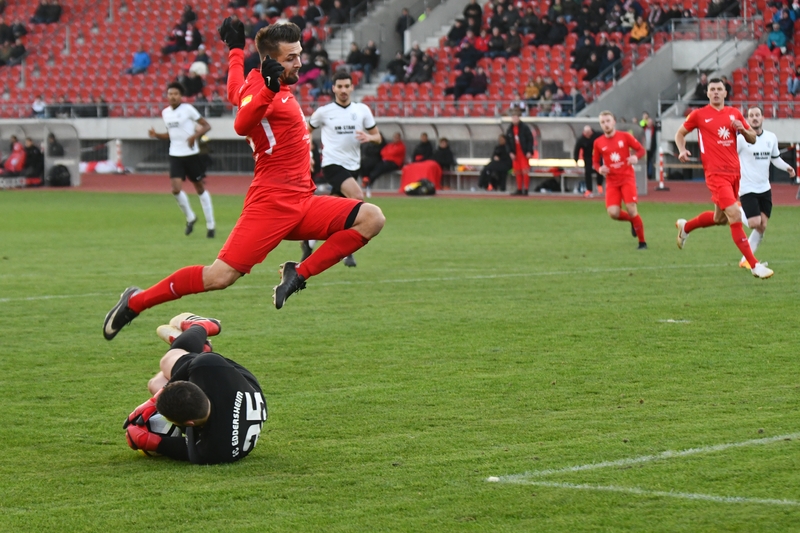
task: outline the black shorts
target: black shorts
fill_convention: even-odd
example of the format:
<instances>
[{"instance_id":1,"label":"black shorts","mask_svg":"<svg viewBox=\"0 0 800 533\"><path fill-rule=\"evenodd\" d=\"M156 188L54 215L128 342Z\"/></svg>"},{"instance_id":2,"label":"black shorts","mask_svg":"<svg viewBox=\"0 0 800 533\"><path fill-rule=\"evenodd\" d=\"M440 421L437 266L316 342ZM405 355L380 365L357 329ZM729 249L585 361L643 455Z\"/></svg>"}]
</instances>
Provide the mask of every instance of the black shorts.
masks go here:
<instances>
[{"instance_id":1,"label":"black shorts","mask_svg":"<svg viewBox=\"0 0 800 533\"><path fill-rule=\"evenodd\" d=\"M170 156L170 178L178 178L182 180L188 179L193 182L200 182L205 176L205 165L200 154L186 156L185 157Z\"/></svg>"},{"instance_id":2,"label":"black shorts","mask_svg":"<svg viewBox=\"0 0 800 533\"><path fill-rule=\"evenodd\" d=\"M337 195L341 196L341 186L343 182L350 178L356 178L358 174L358 171L351 171L339 165L330 165L322 167L322 181L331 185L331 193Z\"/></svg>"},{"instance_id":3,"label":"black shorts","mask_svg":"<svg viewBox=\"0 0 800 533\"><path fill-rule=\"evenodd\" d=\"M772 199L771 190L761 193L748 193L740 196L740 202L747 218L757 217L764 213L768 218L771 216L772 204Z\"/></svg>"}]
</instances>

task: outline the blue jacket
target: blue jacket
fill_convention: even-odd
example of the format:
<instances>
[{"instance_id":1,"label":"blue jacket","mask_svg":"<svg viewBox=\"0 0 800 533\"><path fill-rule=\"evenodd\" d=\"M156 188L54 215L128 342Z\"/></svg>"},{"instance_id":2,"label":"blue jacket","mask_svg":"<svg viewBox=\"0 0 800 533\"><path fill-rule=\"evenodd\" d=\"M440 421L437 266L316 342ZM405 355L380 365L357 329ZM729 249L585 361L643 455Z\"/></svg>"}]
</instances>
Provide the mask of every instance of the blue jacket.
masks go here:
<instances>
[{"instance_id":1,"label":"blue jacket","mask_svg":"<svg viewBox=\"0 0 800 533\"><path fill-rule=\"evenodd\" d=\"M137 69L145 69L150 66L151 62L150 56L147 52L143 51L139 51L134 54L132 68Z\"/></svg>"}]
</instances>

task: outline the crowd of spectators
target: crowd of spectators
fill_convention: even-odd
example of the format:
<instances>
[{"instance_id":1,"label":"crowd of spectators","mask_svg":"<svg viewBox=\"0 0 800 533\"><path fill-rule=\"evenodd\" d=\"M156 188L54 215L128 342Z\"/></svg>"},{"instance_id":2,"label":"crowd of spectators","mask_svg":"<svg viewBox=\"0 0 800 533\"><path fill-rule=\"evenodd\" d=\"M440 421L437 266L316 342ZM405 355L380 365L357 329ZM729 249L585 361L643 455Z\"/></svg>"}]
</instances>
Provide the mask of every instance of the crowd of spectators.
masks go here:
<instances>
[{"instance_id":1,"label":"crowd of spectators","mask_svg":"<svg viewBox=\"0 0 800 533\"><path fill-rule=\"evenodd\" d=\"M0 13L0 67L5 66L14 66L20 64L26 55L27 51L24 45L24 37L28 34L28 30L22 22L18 20L11 24L7 24L5 19Z\"/></svg>"},{"instance_id":2,"label":"crowd of spectators","mask_svg":"<svg viewBox=\"0 0 800 533\"><path fill-rule=\"evenodd\" d=\"M31 23L36 24L51 24L59 22L62 14L62 8L58 1L59 0L40 0L40 1L33 16L30 20Z\"/></svg>"}]
</instances>

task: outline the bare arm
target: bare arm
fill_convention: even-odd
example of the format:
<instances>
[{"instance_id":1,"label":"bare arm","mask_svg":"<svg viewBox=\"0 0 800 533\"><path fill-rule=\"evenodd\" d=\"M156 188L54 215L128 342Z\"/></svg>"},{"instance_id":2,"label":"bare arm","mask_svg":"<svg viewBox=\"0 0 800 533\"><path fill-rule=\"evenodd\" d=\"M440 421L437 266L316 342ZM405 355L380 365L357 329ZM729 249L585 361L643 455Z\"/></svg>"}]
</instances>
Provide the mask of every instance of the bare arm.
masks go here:
<instances>
[{"instance_id":1,"label":"bare arm","mask_svg":"<svg viewBox=\"0 0 800 533\"><path fill-rule=\"evenodd\" d=\"M358 140L362 143L369 142L380 144L381 140L381 135L376 124L376 126L370 129L365 132L361 131L357 131L355 135L357 140Z\"/></svg>"},{"instance_id":2,"label":"bare arm","mask_svg":"<svg viewBox=\"0 0 800 533\"><path fill-rule=\"evenodd\" d=\"M157 133L154 128L151 127L149 131L148 132L150 138L153 138L161 140L169 140L169 134L167 133Z\"/></svg>"},{"instance_id":3,"label":"bare arm","mask_svg":"<svg viewBox=\"0 0 800 533\"><path fill-rule=\"evenodd\" d=\"M691 154L686 148L686 140L685 138L689 131L682 125L677 132L674 139L679 153L678 159L682 162L686 162L691 158Z\"/></svg>"}]
</instances>

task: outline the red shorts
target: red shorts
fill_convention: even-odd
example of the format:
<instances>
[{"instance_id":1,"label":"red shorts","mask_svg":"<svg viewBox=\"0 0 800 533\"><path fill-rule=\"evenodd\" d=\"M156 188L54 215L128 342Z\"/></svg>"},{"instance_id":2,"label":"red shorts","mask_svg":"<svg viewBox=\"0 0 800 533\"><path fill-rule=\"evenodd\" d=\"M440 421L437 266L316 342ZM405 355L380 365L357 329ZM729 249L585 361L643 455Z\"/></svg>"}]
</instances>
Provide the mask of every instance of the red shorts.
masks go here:
<instances>
[{"instance_id":1,"label":"red shorts","mask_svg":"<svg viewBox=\"0 0 800 533\"><path fill-rule=\"evenodd\" d=\"M355 207L363 202L359 200L332 196L316 196L304 193L277 191L263 187L251 187L246 196L243 211L218 256L220 260L240 272L249 273L254 265L261 263L272 250L283 240L325 240L334 233L345 229L345 223Z\"/></svg>"},{"instance_id":2,"label":"red shorts","mask_svg":"<svg viewBox=\"0 0 800 533\"><path fill-rule=\"evenodd\" d=\"M527 172L530 168L529 161L525 154L518 150L517 149L513 163L513 169L515 173L522 172Z\"/></svg>"},{"instance_id":3,"label":"red shorts","mask_svg":"<svg viewBox=\"0 0 800 533\"><path fill-rule=\"evenodd\" d=\"M740 174L716 173L707 173L705 179L707 187L712 192L712 202L722 210L738 202L740 178Z\"/></svg>"},{"instance_id":4,"label":"red shorts","mask_svg":"<svg viewBox=\"0 0 800 533\"><path fill-rule=\"evenodd\" d=\"M637 189L635 179L629 179L631 180L606 182L605 199L605 204L607 208L611 206L621 206L621 202L624 201L626 205L630 204L634 204L638 202Z\"/></svg>"}]
</instances>

